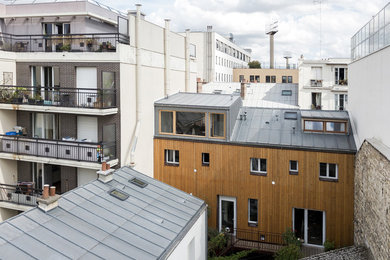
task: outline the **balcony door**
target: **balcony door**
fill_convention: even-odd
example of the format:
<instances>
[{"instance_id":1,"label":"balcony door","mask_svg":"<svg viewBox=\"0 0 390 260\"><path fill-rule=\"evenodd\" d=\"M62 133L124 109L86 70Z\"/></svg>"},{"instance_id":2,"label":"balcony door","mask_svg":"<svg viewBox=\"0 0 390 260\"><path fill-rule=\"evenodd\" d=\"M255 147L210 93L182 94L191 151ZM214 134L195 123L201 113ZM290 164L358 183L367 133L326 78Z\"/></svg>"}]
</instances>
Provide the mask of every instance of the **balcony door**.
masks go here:
<instances>
[{"instance_id":1,"label":"balcony door","mask_svg":"<svg viewBox=\"0 0 390 260\"><path fill-rule=\"evenodd\" d=\"M46 104L54 103L56 100L56 94L55 87L58 87L60 83L59 80L59 67L37 66L31 66L31 84L33 87L31 95L37 100L42 102L46 101Z\"/></svg>"},{"instance_id":2,"label":"balcony door","mask_svg":"<svg viewBox=\"0 0 390 260\"><path fill-rule=\"evenodd\" d=\"M230 197L220 196L219 199L219 231L227 231L235 234L236 224L236 198L234 197Z\"/></svg>"},{"instance_id":3,"label":"balcony door","mask_svg":"<svg viewBox=\"0 0 390 260\"><path fill-rule=\"evenodd\" d=\"M304 241L304 244L322 246L325 240L326 220L324 211L311 210L305 209L293 208L293 228L296 232L296 236Z\"/></svg>"},{"instance_id":4,"label":"balcony door","mask_svg":"<svg viewBox=\"0 0 390 260\"><path fill-rule=\"evenodd\" d=\"M58 120L55 114L38 113L34 113L33 116L33 137L35 138L39 138L52 140L58 138L58 123L57 125Z\"/></svg>"},{"instance_id":5,"label":"balcony door","mask_svg":"<svg viewBox=\"0 0 390 260\"><path fill-rule=\"evenodd\" d=\"M43 189L43 185L45 184L49 184L51 186L55 186L56 188L56 192L58 193L62 193L61 190L61 168L59 165L55 165L39 163L33 163L33 180L36 189Z\"/></svg>"},{"instance_id":6,"label":"balcony door","mask_svg":"<svg viewBox=\"0 0 390 260\"><path fill-rule=\"evenodd\" d=\"M45 51L49 52L54 51L60 51L62 47L66 44L71 44L67 40L60 36L63 35L70 34L70 24L68 23L43 23L42 26L42 30L44 37L44 41ZM52 36L55 35L55 37Z\"/></svg>"},{"instance_id":7,"label":"balcony door","mask_svg":"<svg viewBox=\"0 0 390 260\"><path fill-rule=\"evenodd\" d=\"M100 102L101 97L97 95L97 67L77 67L76 72L76 81L78 94L77 98L77 102L78 106L83 107L94 107L96 102Z\"/></svg>"}]
</instances>

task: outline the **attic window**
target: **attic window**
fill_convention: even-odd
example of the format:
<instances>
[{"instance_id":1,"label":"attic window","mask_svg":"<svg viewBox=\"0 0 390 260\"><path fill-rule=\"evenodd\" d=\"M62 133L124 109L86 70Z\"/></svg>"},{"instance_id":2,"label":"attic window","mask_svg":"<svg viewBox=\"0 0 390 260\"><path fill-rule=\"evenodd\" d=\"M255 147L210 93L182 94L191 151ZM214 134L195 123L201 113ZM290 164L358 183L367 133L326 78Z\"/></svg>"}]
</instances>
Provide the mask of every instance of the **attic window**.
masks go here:
<instances>
[{"instance_id":1,"label":"attic window","mask_svg":"<svg viewBox=\"0 0 390 260\"><path fill-rule=\"evenodd\" d=\"M129 196L130 195L120 190L116 189L113 189L109 191L109 194L114 197L118 199L123 201L127 199Z\"/></svg>"},{"instance_id":2,"label":"attic window","mask_svg":"<svg viewBox=\"0 0 390 260\"><path fill-rule=\"evenodd\" d=\"M142 180L137 178L132 178L134 179L129 180L129 182L141 188L144 188L149 184L147 183Z\"/></svg>"},{"instance_id":3,"label":"attic window","mask_svg":"<svg viewBox=\"0 0 390 260\"><path fill-rule=\"evenodd\" d=\"M297 112L285 112L284 114L284 118L290 120L297 120Z\"/></svg>"},{"instance_id":4,"label":"attic window","mask_svg":"<svg viewBox=\"0 0 390 260\"><path fill-rule=\"evenodd\" d=\"M292 90L282 90L282 94L280 95L285 96L292 96Z\"/></svg>"}]
</instances>

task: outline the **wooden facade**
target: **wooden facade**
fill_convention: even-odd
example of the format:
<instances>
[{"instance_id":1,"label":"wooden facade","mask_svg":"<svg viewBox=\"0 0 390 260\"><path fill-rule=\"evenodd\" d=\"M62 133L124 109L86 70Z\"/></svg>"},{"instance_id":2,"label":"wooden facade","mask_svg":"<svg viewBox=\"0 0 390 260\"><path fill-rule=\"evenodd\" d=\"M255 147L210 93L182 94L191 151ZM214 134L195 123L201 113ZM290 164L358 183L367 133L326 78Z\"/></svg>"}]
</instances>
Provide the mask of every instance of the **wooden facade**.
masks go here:
<instances>
[{"instance_id":1,"label":"wooden facade","mask_svg":"<svg viewBox=\"0 0 390 260\"><path fill-rule=\"evenodd\" d=\"M311 150L303 150L268 148L256 146L249 146L212 142L206 142L169 138L154 137L154 178L205 200L209 207L208 226L216 228L218 224L218 196L236 197L237 217L237 228L258 230L266 232L283 233L288 227L292 227L293 208L297 208L324 211L326 220L326 239L335 242L337 247L353 245L354 175L354 153L334 153ZM338 181L324 181L319 179L319 165L321 162L338 164ZM267 176L250 175L250 158L267 158ZM248 198L258 199L258 225L254 227L248 224ZM165 165L164 160L164 149L180 150L180 161L178 166ZM289 160L298 160L298 175L289 175ZM210 166L202 166L202 153L210 153Z\"/></svg>"}]
</instances>

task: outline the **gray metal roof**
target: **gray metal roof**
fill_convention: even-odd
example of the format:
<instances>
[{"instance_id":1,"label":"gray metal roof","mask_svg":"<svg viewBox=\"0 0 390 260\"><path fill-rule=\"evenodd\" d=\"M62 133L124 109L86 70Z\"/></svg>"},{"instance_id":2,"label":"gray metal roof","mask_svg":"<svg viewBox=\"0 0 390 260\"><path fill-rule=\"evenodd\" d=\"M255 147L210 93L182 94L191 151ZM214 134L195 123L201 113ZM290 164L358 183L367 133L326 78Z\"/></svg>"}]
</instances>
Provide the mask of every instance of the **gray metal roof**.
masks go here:
<instances>
[{"instance_id":1,"label":"gray metal roof","mask_svg":"<svg viewBox=\"0 0 390 260\"><path fill-rule=\"evenodd\" d=\"M263 108L241 107L239 115L247 113L246 120L240 120L238 116L230 142L242 144L289 148L341 152L356 152L356 147L351 129L349 126L349 134L321 133L317 133L303 132L302 127L301 116L302 112L304 115L307 111L287 109L277 109ZM323 113L325 117L330 114L337 118L336 114L340 113L340 117L344 117L347 113L342 111L338 112L319 111L315 111L315 115L319 118L319 114ZM283 114L286 112L297 112L297 120L285 119Z\"/></svg>"},{"instance_id":2,"label":"gray metal roof","mask_svg":"<svg viewBox=\"0 0 390 260\"><path fill-rule=\"evenodd\" d=\"M205 202L184 192L146 176L127 167L115 171L113 180L108 183L102 183L98 179L65 194L60 198L58 207L46 213L39 208L35 208L8 220L0 224L0 259L129 259L157 259L166 257L188 231L206 208ZM123 201L112 196L108 193L113 187L130 194L129 198ZM139 178L149 183L144 189L128 182L133 177Z\"/></svg>"},{"instance_id":3,"label":"gray metal roof","mask_svg":"<svg viewBox=\"0 0 390 260\"><path fill-rule=\"evenodd\" d=\"M325 119L344 120L348 120L349 118L348 112L346 111L341 111L321 110L301 110L301 117L304 118L314 118Z\"/></svg>"},{"instance_id":4,"label":"gray metal roof","mask_svg":"<svg viewBox=\"0 0 390 260\"><path fill-rule=\"evenodd\" d=\"M162 99L155 102L155 105L160 106L167 106L174 107L178 106L183 107L191 107L198 108L196 107L218 109L220 108L225 109L229 107L240 99L239 95L210 94L189 93L177 93Z\"/></svg>"}]
</instances>

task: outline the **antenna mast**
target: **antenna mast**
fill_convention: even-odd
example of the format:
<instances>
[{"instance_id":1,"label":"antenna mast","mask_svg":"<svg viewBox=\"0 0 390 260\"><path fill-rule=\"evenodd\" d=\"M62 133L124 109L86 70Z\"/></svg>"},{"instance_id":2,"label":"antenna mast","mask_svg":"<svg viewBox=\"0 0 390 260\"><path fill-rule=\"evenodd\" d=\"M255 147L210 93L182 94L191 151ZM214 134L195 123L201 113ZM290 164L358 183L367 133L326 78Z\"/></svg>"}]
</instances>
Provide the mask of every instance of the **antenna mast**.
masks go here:
<instances>
[{"instance_id":1,"label":"antenna mast","mask_svg":"<svg viewBox=\"0 0 390 260\"><path fill-rule=\"evenodd\" d=\"M322 60L322 2L326 1L324 0L313 0L314 5L315 4L319 4L320 10L320 57Z\"/></svg>"}]
</instances>

